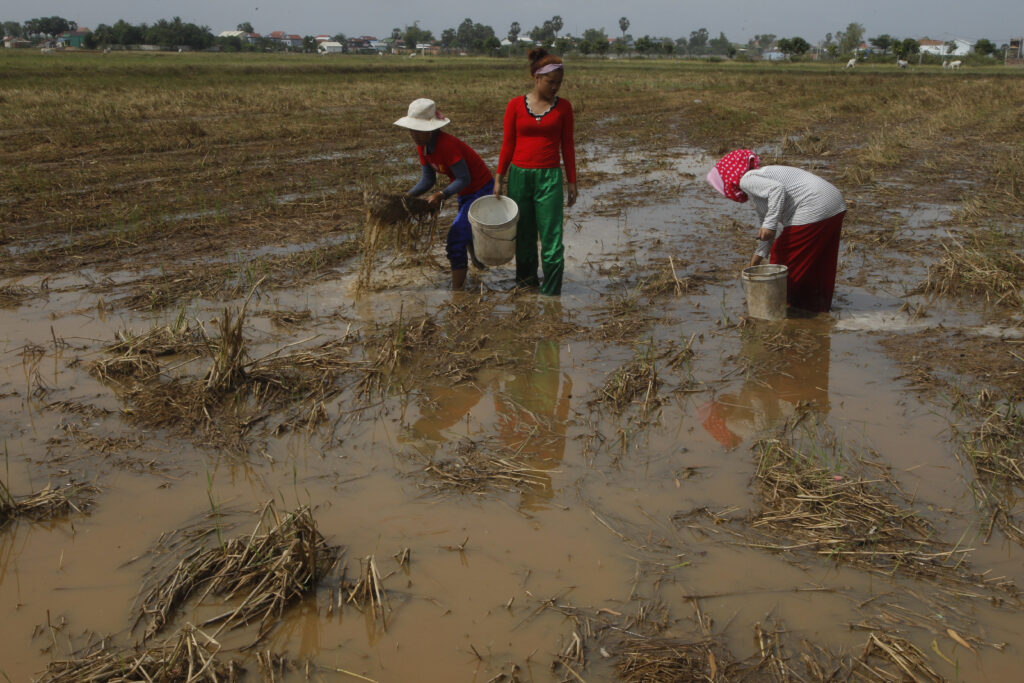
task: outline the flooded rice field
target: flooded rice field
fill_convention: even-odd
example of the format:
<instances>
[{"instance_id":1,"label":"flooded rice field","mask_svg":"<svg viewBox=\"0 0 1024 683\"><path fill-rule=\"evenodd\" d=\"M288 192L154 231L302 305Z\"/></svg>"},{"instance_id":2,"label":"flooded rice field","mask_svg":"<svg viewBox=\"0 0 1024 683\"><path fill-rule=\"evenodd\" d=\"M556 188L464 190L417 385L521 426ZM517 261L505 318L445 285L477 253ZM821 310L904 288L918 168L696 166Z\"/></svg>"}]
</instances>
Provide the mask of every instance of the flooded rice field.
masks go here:
<instances>
[{"instance_id":1,"label":"flooded rice field","mask_svg":"<svg viewBox=\"0 0 1024 683\"><path fill-rule=\"evenodd\" d=\"M581 199L567 214L565 286L560 300L514 289L512 265L470 272L467 292L450 292L440 237L377 254L369 286L360 288L360 234L346 231L183 250L173 258L14 270L15 259L59 246L48 234L31 244L24 225L8 225L0 313L0 433L4 434L0 544L0 671L9 681L134 680L609 681L732 680L1003 681L1016 679L1024 661L1020 638L1024 530L1020 494L1024 333L1019 276L1000 294L964 297L938 279L934 265L956 245L966 207L952 191L842 181L841 166L773 141L770 153L835 179L850 201L833 313L769 322L748 318L739 274L753 248L753 210L718 198L702 179L718 154L698 145L624 148L593 133L580 163ZM394 144L395 179L414 178L411 151ZM336 163L341 152L325 149L300 163ZM230 230L233 212L223 208L217 224ZM325 204L336 200L331 189L310 195ZM285 204L308 201L296 193L281 193Z\"/></svg>"}]
</instances>

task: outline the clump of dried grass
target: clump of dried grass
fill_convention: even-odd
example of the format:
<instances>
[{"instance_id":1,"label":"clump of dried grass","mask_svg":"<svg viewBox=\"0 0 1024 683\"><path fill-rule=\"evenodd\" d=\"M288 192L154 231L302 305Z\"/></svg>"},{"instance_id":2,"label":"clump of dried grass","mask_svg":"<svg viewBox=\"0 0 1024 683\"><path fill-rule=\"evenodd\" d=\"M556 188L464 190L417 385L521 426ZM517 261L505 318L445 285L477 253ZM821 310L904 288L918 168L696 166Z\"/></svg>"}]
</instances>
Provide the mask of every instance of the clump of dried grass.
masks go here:
<instances>
[{"instance_id":1,"label":"clump of dried grass","mask_svg":"<svg viewBox=\"0 0 1024 683\"><path fill-rule=\"evenodd\" d=\"M318 530L309 507L302 507L281 517L271 501L262 510L256 526L250 535L233 539L216 547L191 551L171 572L148 591L143 599L137 621L146 618L145 640L159 632L183 603L196 596L200 600L211 594L221 596L226 601L242 598L237 606L208 620L203 624L219 623L234 628L258 619L259 627L254 643L265 636L286 607L316 588L317 582L336 564L340 549L327 543Z\"/></svg>"},{"instance_id":2,"label":"clump of dried grass","mask_svg":"<svg viewBox=\"0 0 1024 683\"><path fill-rule=\"evenodd\" d=\"M186 321L183 309L174 321L168 325L156 326L139 335L129 330L122 330L117 333L117 340L104 349L112 357L95 360L89 367L90 373L102 381L122 382L130 378L145 380L154 377L160 370L159 357L177 355L199 355L208 347L209 341L202 327Z\"/></svg>"},{"instance_id":3,"label":"clump of dried grass","mask_svg":"<svg viewBox=\"0 0 1024 683\"><path fill-rule=\"evenodd\" d=\"M724 676L731 660L725 649L710 641L685 642L671 639L626 639L620 647L616 664L616 672L619 680L625 683L659 683L667 681L728 681Z\"/></svg>"},{"instance_id":4,"label":"clump of dried grass","mask_svg":"<svg viewBox=\"0 0 1024 683\"><path fill-rule=\"evenodd\" d=\"M359 579L349 586L344 587L348 594L345 602L352 604L365 613L368 609L374 623L380 618L383 629L386 631L392 609L377 566L374 555L370 555L361 560L361 570Z\"/></svg>"},{"instance_id":5,"label":"clump of dried grass","mask_svg":"<svg viewBox=\"0 0 1024 683\"><path fill-rule=\"evenodd\" d=\"M24 302L34 297L38 294L30 288L18 285L5 285L0 287L0 307L14 307L19 306Z\"/></svg>"},{"instance_id":6,"label":"clump of dried grass","mask_svg":"<svg viewBox=\"0 0 1024 683\"><path fill-rule=\"evenodd\" d=\"M220 683L240 680L242 672L233 661L224 662L217 658L222 646L215 640L195 627L188 626L162 646L139 651L131 650L125 651L103 645L89 653L80 657L51 662L39 683L95 683L137 681L158 681L162 683Z\"/></svg>"},{"instance_id":7,"label":"clump of dried grass","mask_svg":"<svg viewBox=\"0 0 1024 683\"><path fill-rule=\"evenodd\" d=\"M598 396L590 402L590 406L608 406L615 415L620 416L633 406L637 406L637 422L644 424L648 422L652 414L663 402L658 393L661 383L655 365L653 342L647 346L638 348L630 361L616 369L598 391Z\"/></svg>"},{"instance_id":8,"label":"clump of dried grass","mask_svg":"<svg viewBox=\"0 0 1024 683\"><path fill-rule=\"evenodd\" d=\"M965 455L975 474L975 492L990 513L989 534L994 523L1010 538L1024 546L1024 524L1020 519L1020 493L1024 488L1024 415L1012 401L1006 401L1003 406L982 412L983 418L978 426L962 436L960 451Z\"/></svg>"},{"instance_id":9,"label":"clump of dried grass","mask_svg":"<svg viewBox=\"0 0 1024 683\"><path fill-rule=\"evenodd\" d=\"M363 370L366 365L352 361L348 337L328 341L316 346L284 351L295 343L256 359L250 359L244 334L245 307L236 314L229 309L214 323L221 333L210 338L201 327L190 333L185 346L160 342L167 333L162 327L129 343L120 342L110 347L118 356L94 362L93 373L100 377L118 380L125 389L125 396L134 406L124 411L129 417L149 425L195 431L242 450L245 446L243 436L251 427L269 418L274 412L294 408L274 429L279 432L300 425L313 427L325 418L325 404L344 390L339 379L345 374ZM191 350L197 360L208 357L210 363L202 376L172 373L156 356L154 349ZM177 362L174 367L184 374L183 366L197 364Z\"/></svg>"},{"instance_id":10,"label":"clump of dried grass","mask_svg":"<svg viewBox=\"0 0 1024 683\"><path fill-rule=\"evenodd\" d=\"M913 293L937 294L947 296L968 293L981 296L993 304L1019 309L1024 303L1024 258L1017 249L996 245L986 247L978 243L971 247L958 241L942 244L944 252L940 260L930 266L926 280Z\"/></svg>"},{"instance_id":11,"label":"clump of dried grass","mask_svg":"<svg viewBox=\"0 0 1024 683\"><path fill-rule=\"evenodd\" d=\"M435 459L413 451L407 455L424 466L421 472L424 480L420 485L425 488L431 488L436 491L480 494L490 491L524 491L535 490L549 485L550 470L541 470L530 466L515 452L508 449L504 454L486 449L480 443L465 439L458 443L454 459Z\"/></svg>"},{"instance_id":12,"label":"clump of dried grass","mask_svg":"<svg viewBox=\"0 0 1024 683\"><path fill-rule=\"evenodd\" d=\"M641 292L638 287L621 295L613 296L599 310L595 317L599 325L593 335L599 340L608 342L625 341L635 341L650 326L652 319L647 312L648 308L641 300Z\"/></svg>"},{"instance_id":13,"label":"clump of dried grass","mask_svg":"<svg viewBox=\"0 0 1024 683\"><path fill-rule=\"evenodd\" d=\"M387 247L407 249L418 246L431 239L436 231L439 212L431 209L425 199L376 190L365 190L363 195L366 219L362 243L362 251L360 267L356 282L357 290L365 290L370 286L376 267L377 254Z\"/></svg>"},{"instance_id":14,"label":"clump of dried grass","mask_svg":"<svg viewBox=\"0 0 1024 683\"><path fill-rule=\"evenodd\" d=\"M48 484L43 490L23 496L14 496L5 483L0 480L0 530L15 519L45 520L64 516L73 513L81 513L93 504L90 496L99 492L99 488L91 485L79 484L72 484L59 488L53 488Z\"/></svg>"},{"instance_id":15,"label":"clump of dried grass","mask_svg":"<svg viewBox=\"0 0 1024 683\"><path fill-rule=\"evenodd\" d=\"M812 549L820 555L866 567L933 577L945 574L956 576L966 550L948 549L935 539L931 524L911 510L892 501L906 498L885 467L844 455L840 442L830 435L812 434L806 446L783 434L779 437L759 440L755 445L757 456L757 486L764 508L753 522L753 528L789 542L768 543L766 547L779 550ZM863 473L870 466L873 477L865 478Z\"/></svg>"},{"instance_id":16,"label":"clump of dried grass","mask_svg":"<svg viewBox=\"0 0 1024 683\"><path fill-rule=\"evenodd\" d=\"M648 298L655 298L672 295L678 297L686 294L703 291L704 287L698 280L691 276L679 277L674 258L670 256L667 260L655 268L654 272L645 278L640 285L640 292Z\"/></svg>"}]
</instances>

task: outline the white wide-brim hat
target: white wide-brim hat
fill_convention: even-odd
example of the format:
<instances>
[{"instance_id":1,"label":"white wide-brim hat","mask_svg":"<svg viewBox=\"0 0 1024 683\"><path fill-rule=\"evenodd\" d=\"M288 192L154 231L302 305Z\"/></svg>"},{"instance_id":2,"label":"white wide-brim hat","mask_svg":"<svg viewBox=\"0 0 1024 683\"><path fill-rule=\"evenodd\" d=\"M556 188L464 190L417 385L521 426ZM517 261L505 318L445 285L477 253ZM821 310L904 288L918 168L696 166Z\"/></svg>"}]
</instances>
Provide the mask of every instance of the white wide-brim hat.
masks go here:
<instances>
[{"instance_id":1,"label":"white wide-brim hat","mask_svg":"<svg viewBox=\"0 0 1024 683\"><path fill-rule=\"evenodd\" d=\"M432 131L440 128L450 123L450 120L444 117L438 112L434 101L426 98L421 98L413 101L409 106L407 115L395 121L394 125L417 131Z\"/></svg>"}]
</instances>

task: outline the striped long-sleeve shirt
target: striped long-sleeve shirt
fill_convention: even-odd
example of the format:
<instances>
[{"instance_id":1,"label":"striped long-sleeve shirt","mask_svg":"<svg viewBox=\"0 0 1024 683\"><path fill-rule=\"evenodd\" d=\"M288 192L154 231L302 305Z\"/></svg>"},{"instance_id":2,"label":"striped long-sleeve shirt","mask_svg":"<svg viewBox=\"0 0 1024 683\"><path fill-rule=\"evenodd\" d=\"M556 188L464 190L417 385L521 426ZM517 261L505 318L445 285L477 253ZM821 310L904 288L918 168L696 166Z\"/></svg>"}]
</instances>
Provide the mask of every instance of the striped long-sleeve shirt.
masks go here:
<instances>
[{"instance_id":1,"label":"striped long-sleeve shirt","mask_svg":"<svg viewBox=\"0 0 1024 683\"><path fill-rule=\"evenodd\" d=\"M770 165L746 172L739 181L739 186L748 196L761 222L761 227L775 231L777 236L788 226L811 224L834 216L846 210L846 205L841 192L829 182L811 173L794 167ZM759 241L756 253L766 259L769 255L772 241Z\"/></svg>"}]
</instances>

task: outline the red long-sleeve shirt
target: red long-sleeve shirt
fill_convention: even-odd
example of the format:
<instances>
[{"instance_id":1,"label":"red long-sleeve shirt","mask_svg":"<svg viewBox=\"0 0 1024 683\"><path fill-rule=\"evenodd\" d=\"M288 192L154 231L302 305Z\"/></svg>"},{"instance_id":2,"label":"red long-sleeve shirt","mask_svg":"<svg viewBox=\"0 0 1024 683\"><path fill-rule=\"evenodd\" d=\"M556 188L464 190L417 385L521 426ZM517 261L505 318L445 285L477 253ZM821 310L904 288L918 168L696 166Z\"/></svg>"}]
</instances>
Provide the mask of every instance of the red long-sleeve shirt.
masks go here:
<instances>
[{"instance_id":1,"label":"red long-sleeve shirt","mask_svg":"<svg viewBox=\"0 0 1024 683\"><path fill-rule=\"evenodd\" d=\"M576 183L576 169L574 139L574 121L571 103L567 99L558 98L550 110L538 117L531 113L527 107L526 96L521 96L513 99L508 103L504 117L504 136L499 158L497 173L505 174L510 164L529 169L555 168L564 163L567 182Z\"/></svg>"}]
</instances>

